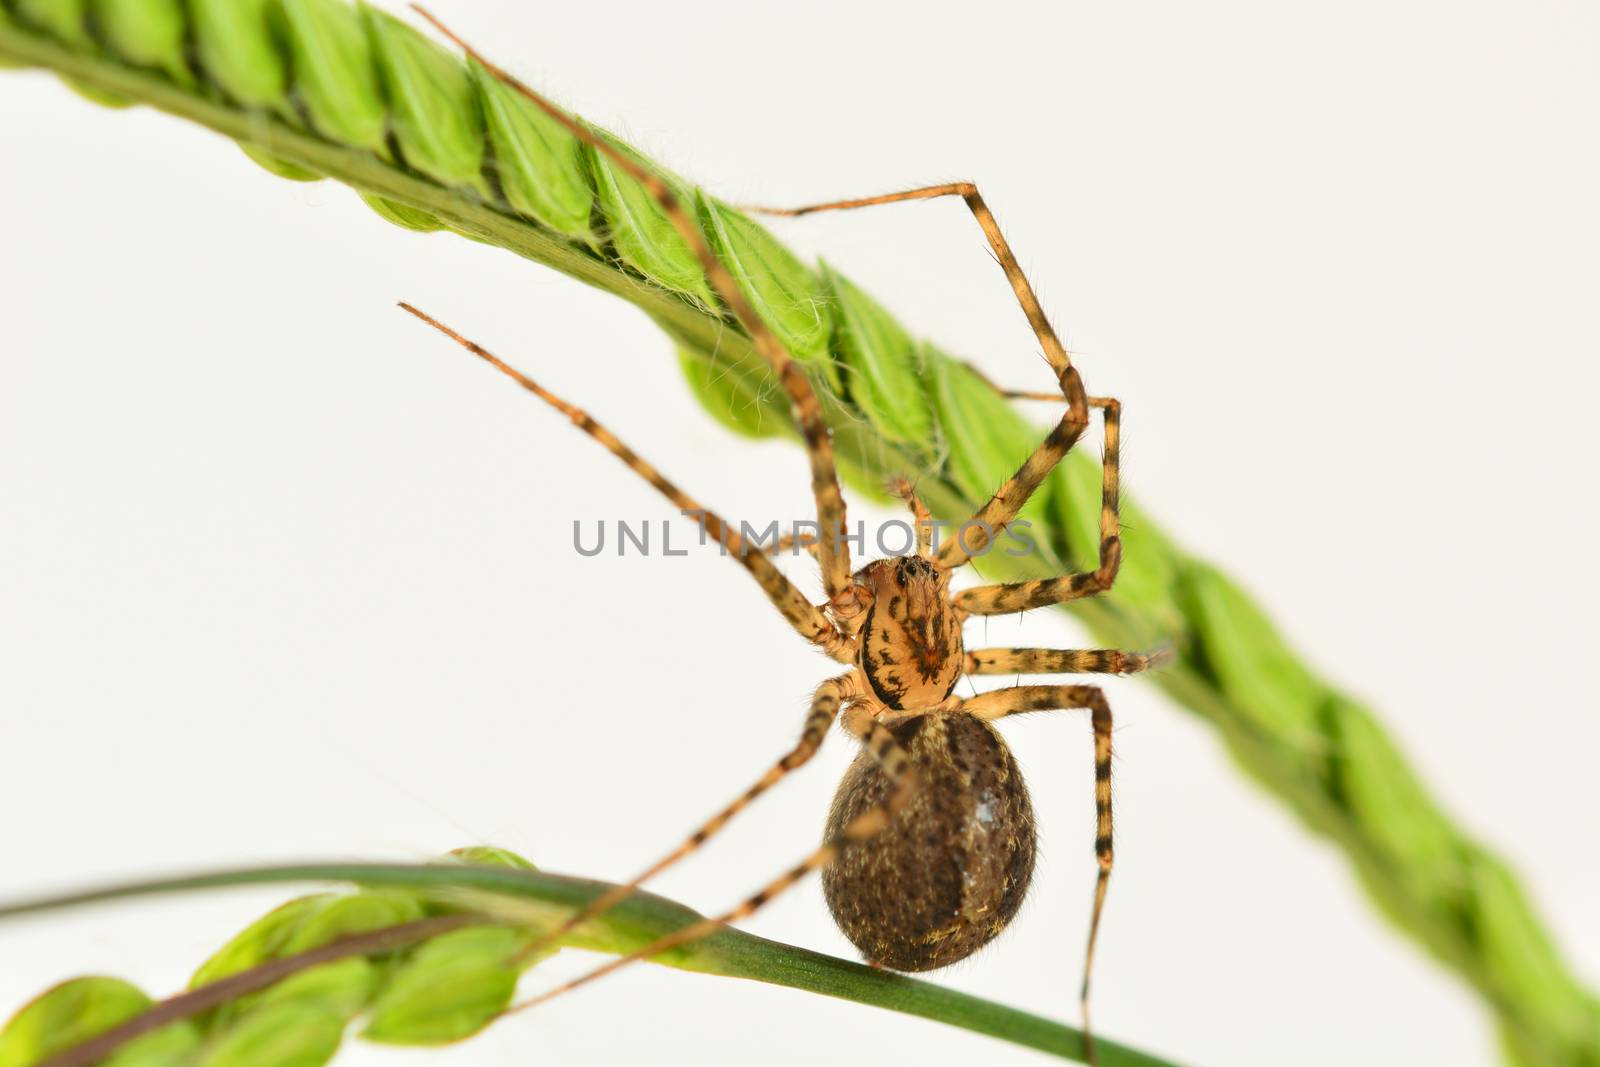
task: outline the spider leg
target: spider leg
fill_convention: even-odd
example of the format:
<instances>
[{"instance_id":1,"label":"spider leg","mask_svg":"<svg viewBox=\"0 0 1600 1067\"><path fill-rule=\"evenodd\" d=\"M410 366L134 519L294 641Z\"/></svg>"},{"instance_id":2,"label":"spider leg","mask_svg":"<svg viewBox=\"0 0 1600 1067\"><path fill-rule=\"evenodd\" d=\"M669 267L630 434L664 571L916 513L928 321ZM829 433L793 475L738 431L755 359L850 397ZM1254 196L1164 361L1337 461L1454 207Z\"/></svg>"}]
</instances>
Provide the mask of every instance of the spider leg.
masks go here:
<instances>
[{"instance_id":1,"label":"spider leg","mask_svg":"<svg viewBox=\"0 0 1600 1067\"><path fill-rule=\"evenodd\" d=\"M1113 720L1111 710L1100 687L1075 685L1025 685L991 691L959 701L956 709L989 721L1032 711L1086 709L1090 710L1094 741L1097 877L1093 900L1080 995L1086 1049L1090 1063L1095 1063L1089 1016L1089 990L1098 932L1113 864L1113 837L1111 769Z\"/></svg>"},{"instance_id":2,"label":"spider leg","mask_svg":"<svg viewBox=\"0 0 1600 1067\"><path fill-rule=\"evenodd\" d=\"M695 514L705 530L725 546L729 554L750 572L773 604L799 635L835 656L850 659L848 643L818 608L810 603L766 555L749 549L746 541L729 523L694 500L583 410L558 397L481 346L409 304L401 303L400 307L440 331L570 418L575 425L604 446L681 510Z\"/></svg>"},{"instance_id":3,"label":"spider leg","mask_svg":"<svg viewBox=\"0 0 1600 1067\"><path fill-rule=\"evenodd\" d=\"M789 774L806 764L819 749L841 706L864 695L867 688L863 675L857 670L822 682L815 693L799 741L744 792L700 826L678 846L626 883L613 887L521 952L524 958L534 956L584 923L606 912L628 898L642 884L697 850L742 810Z\"/></svg>"},{"instance_id":4,"label":"spider leg","mask_svg":"<svg viewBox=\"0 0 1600 1067\"><path fill-rule=\"evenodd\" d=\"M1004 398L1054 402L1058 401L1061 396L1057 393L1007 389L997 384L977 366L969 361L962 361L967 371L991 388L995 392ZM1092 397L1089 401L1090 406L1096 406Z\"/></svg>"},{"instance_id":5,"label":"spider leg","mask_svg":"<svg viewBox=\"0 0 1600 1067\"><path fill-rule=\"evenodd\" d=\"M791 551L797 547L816 557L818 540L816 535L810 531L804 532L792 531L782 535L770 546L765 546L760 550L770 557L779 555L787 551Z\"/></svg>"},{"instance_id":6,"label":"spider leg","mask_svg":"<svg viewBox=\"0 0 1600 1067\"><path fill-rule=\"evenodd\" d=\"M976 586L957 593L953 600L957 609L967 614L984 615L1008 614L1098 594L1112 587L1121 561L1119 502L1120 493L1119 480L1120 403L1109 398L1090 398L1088 404L1103 409L1104 431L1099 557L1097 570L1033 581Z\"/></svg>"},{"instance_id":7,"label":"spider leg","mask_svg":"<svg viewBox=\"0 0 1600 1067\"><path fill-rule=\"evenodd\" d=\"M989 244L1058 378L1062 377L1071 365L1070 358L1055 332L1038 298L977 186L970 182L950 182L885 194L832 201L791 208L782 208L742 205L745 211L775 216L796 217L829 211L854 209L887 204L959 196L973 215ZM1081 391L1076 406L1081 410Z\"/></svg>"},{"instance_id":8,"label":"spider leg","mask_svg":"<svg viewBox=\"0 0 1600 1067\"><path fill-rule=\"evenodd\" d=\"M771 215L797 217L826 211L845 210L902 202L959 196L975 218L1006 277L1055 374L1069 407L1057 427L979 512L954 532L940 547L936 562L952 570L984 550L1003 527L1014 520L1019 510L1054 466L1073 446L1087 427L1089 405L1076 370L993 214L975 184L968 182L951 182L880 195L833 201L794 208L747 207L750 211Z\"/></svg>"},{"instance_id":9,"label":"spider leg","mask_svg":"<svg viewBox=\"0 0 1600 1067\"><path fill-rule=\"evenodd\" d=\"M865 705L857 704L844 713L844 726L878 762L882 770L895 787L885 804L862 813L842 830L794 866L725 913L691 923L628 955L620 956L587 973L513 1007L511 1011L521 1010L547 1001L636 962L715 933L724 926L750 916L808 874L833 862L843 850L877 836L912 799L918 789L916 776L911 769L909 756L887 727L877 721Z\"/></svg>"},{"instance_id":10,"label":"spider leg","mask_svg":"<svg viewBox=\"0 0 1600 1067\"><path fill-rule=\"evenodd\" d=\"M916 550L918 555L924 558L932 558L932 543L933 525L930 512L925 503L919 497L910 481L902 476L891 481L888 487L890 492L907 504L913 514L916 534Z\"/></svg>"},{"instance_id":11,"label":"spider leg","mask_svg":"<svg viewBox=\"0 0 1600 1067\"><path fill-rule=\"evenodd\" d=\"M1105 649L1067 650L1036 648L983 648L965 653L963 673L969 675L1082 673L1128 674L1157 669L1172 661L1171 649L1160 649L1147 653Z\"/></svg>"},{"instance_id":12,"label":"spider leg","mask_svg":"<svg viewBox=\"0 0 1600 1067\"><path fill-rule=\"evenodd\" d=\"M667 183L584 124L578 122L508 72L491 62L418 4L411 7L497 79L536 105L584 142L594 147L636 180L650 193L701 263L710 284L746 332L756 350L767 361L790 400L792 414L807 449L821 535L818 556L825 589L836 615L847 616L865 611L865 605L858 602L851 576L849 549L845 539L845 507L836 472L831 434L823 418L821 406L802 368L749 304L729 271L714 255L689 211L685 210Z\"/></svg>"}]
</instances>

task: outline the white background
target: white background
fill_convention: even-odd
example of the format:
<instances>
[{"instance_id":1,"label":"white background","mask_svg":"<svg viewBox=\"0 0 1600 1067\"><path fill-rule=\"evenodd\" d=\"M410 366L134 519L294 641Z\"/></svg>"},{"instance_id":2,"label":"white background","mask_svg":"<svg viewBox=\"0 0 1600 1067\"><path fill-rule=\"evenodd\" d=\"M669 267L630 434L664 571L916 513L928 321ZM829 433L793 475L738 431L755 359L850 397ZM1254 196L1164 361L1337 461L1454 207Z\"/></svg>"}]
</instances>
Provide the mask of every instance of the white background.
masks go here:
<instances>
[{"instance_id":1,"label":"white background","mask_svg":"<svg viewBox=\"0 0 1600 1067\"><path fill-rule=\"evenodd\" d=\"M387 226L338 185L291 185L255 168L229 142L153 112L94 108L40 73L0 77L3 343L0 365L0 895L138 875L303 856L420 859L465 842L496 841L555 871L621 878L676 840L789 744L825 663L798 643L738 569L705 553L675 560L575 556L571 520L667 515L659 499L567 424L392 308L406 297L461 325L593 411L708 503L744 517L803 514L804 458L792 446L735 441L695 408L664 338L628 305L503 252ZM727 198L792 203L969 176L981 182L1095 389L1125 398L1126 482L1179 538L1256 591L1313 663L1376 706L1450 812L1514 862L1576 969L1600 983L1600 805L1592 778L1600 721L1589 662L1598 635L1593 480L1600 230L1595 8L1578 4L635 4L636 10L480 2L438 6L500 60ZM1118 718L1119 862L1102 944L1098 1020L1106 1034L1193 1064L1494 1063L1492 1033L1474 997L1377 918L1340 859L1237 773L1210 730L1139 683L1111 681ZM788 991L641 967L443 1054L362 1051L349 1062L482 1064L1044 1062L964 1032ZM784 238L843 267L915 327L1009 383L1048 385L1031 336L961 206L948 202L785 224ZM1001 942L938 980L1038 1011L1071 1016L1092 865L1089 730L1065 714L1008 727L1042 815L1045 855L1028 907ZM112 971L162 992L282 891L105 908L0 930L0 1011L73 972ZM657 888L704 909L738 898L813 844L849 745L836 737L816 764ZM760 933L847 955L812 881L749 924ZM993 643L1082 644L1068 619L989 624ZM530 989L588 962L573 956L534 973Z\"/></svg>"}]
</instances>

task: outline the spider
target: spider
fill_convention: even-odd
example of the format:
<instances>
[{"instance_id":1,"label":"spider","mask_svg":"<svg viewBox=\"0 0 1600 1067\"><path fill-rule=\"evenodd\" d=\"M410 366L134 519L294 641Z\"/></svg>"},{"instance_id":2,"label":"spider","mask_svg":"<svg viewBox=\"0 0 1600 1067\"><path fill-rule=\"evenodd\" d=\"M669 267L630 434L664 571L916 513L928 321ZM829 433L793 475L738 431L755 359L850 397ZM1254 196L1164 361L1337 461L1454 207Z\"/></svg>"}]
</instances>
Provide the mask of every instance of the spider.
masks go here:
<instances>
[{"instance_id":1,"label":"spider","mask_svg":"<svg viewBox=\"0 0 1600 1067\"><path fill-rule=\"evenodd\" d=\"M962 698L954 693L962 676L1001 674L1132 673L1158 667L1168 654L1096 649L965 648L962 625L972 617L1008 614L1096 595L1111 588L1121 561L1118 508L1120 403L1089 395L982 196L971 183L952 183L792 209L751 209L788 216L950 196L961 197L989 242L1055 373L1060 394L1007 393L1066 402L1067 410L1039 446L968 522L937 544L928 510L904 478L891 487L915 516L916 551L852 568L830 433L806 375L754 311L667 183L471 47L421 7L416 11L487 70L628 172L650 192L699 259L713 288L785 390L808 456L819 534L800 541L819 565L827 600L814 605L771 560L778 546L756 545L658 471L600 423L462 334L405 302L402 306L561 412L717 539L800 637L849 669L817 687L797 742L734 800L632 880L612 888L550 932L533 951L613 907L649 879L698 849L749 804L812 758L836 720L861 745L835 796L820 847L724 914L693 923L518 1006L529 1007L746 917L813 871L820 870L827 903L839 927L871 963L899 971L926 971L963 960L1000 934L1019 909L1033 872L1036 846L1035 816L1018 766L993 723L1008 716L1044 710L1088 710L1094 741L1097 870L1080 992L1087 1053L1095 1060L1088 1013L1090 975L1113 861L1111 789L1112 712L1100 687L1074 684L1017 685ZM1104 455L1098 563L1093 571L951 591L952 574L989 546L1087 429L1091 409L1102 414Z\"/></svg>"}]
</instances>

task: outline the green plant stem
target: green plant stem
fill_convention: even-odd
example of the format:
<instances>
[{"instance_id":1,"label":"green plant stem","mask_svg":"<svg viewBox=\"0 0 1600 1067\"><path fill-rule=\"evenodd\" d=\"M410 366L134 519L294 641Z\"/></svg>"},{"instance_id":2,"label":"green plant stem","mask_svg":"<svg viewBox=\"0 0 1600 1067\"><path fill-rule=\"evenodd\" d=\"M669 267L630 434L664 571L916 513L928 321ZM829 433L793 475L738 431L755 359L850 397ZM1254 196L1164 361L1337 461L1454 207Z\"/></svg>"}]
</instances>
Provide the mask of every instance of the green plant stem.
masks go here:
<instances>
[{"instance_id":1,"label":"green plant stem","mask_svg":"<svg viewBox=\"0 0 1600 1067\"><path fill-rule=\"evenodd\" d=\"M1084 1060L1082 1032L1050 1020L946 988L752 935L730 927L651 961L684 970L789 987L934 1020L1071 1060ZM612 887L606 883L514 869L335 862L245 868L123 884L0 905L0 921L135 897L251 885L314 882L354 882L361 885L450 891L479 915L447 917L457 924L489 920L519 924L550 923L572 913ZM618 954L631 952L702 917L689 907L640 891L605 915L579 927L563 942L571 946ZM1096 1048L1101 1067L1174 1067L1170 1062L1097 1037ZM306 966L385 947L379 930L372 946L354 937L314 950ZM265 966L281 968L268 976L273 982L300 968L290 957ZM262 976L246 972L223 981L240 981L236 994L258 986ZM209 1007L202 986L194 992L196 1011ZM84 1067L77 1059L69 1067Z\"/></svg>"},{"instance_id":2,"label":"green plant stem","mask_svg":"<svg viewBox=\"0 0 1600 1067\"><path fill-rule=\"evenodd\" d=\"M1103 643L1129 648L1171 640L1181 653L1179 662L1153 681L1218 732L1240 764L1318 832L1340 847L1384 914L1476 989L1497 1019L1510 1056L1529 1067L1600 1065L1600 1006L1571 972L1505 864L1444 815L1372 714L1310 668L1280 637L1264 612L1235 583L1178 547L1134 501L1124 497L1126 561L1113 594L1069 606ZM792 433L766 371L739 330L693 294L695 285L654 273L619 240L573 241L519 211L472 170L423 169L446 130L479 130L491 108L480 84L468 98L420 82L387 101L390 137L410 143L408 163L380 148L343 143L295 115L316 98L267 22L231 29L258 36L253 54L280 55L287 82L271 103L241 104L229 88L247 84L219 49L177 52L169 65L188 64L177 79L127 61L88 32L69 42L23 20L20 0L0 0L0 60L51 69L96 97L148 104L236 139L284 169L334 178L420 218L565 272L638 305L677 340L689 375L714 415L748 433ZM890 476L911 473L936 516L951 522L967 519L1038 435L1032 427L931 346L915 349L915 374L902 351L898 377L882 377L883 361L849 364L851 348L834 346L854 388L845 393L826 372L814 375L844 469L857 486L879 486ZM1043 558L1057 566L1092 561L1098 466L1079 449L1047 485L1033 520ZM27 0L27 10L74 10L68 0ZM206 42L207 28L190 22L182 40ZM1007 561L995 555L989 563L1003 577L1032 577L1005 569ZM339 73L383 84L370 70L347 69ZM433 115L437 128L418 129L418 114ZM795 291L822 281L795 275ZM597 195L595 213L620 199ZM332 10L337 0L295 0ZM906 427L930 427L921 443ZM709 400L705 380L725 392ZM481 146L480 158L505 164Z\"/></svg>"}]
</instances>

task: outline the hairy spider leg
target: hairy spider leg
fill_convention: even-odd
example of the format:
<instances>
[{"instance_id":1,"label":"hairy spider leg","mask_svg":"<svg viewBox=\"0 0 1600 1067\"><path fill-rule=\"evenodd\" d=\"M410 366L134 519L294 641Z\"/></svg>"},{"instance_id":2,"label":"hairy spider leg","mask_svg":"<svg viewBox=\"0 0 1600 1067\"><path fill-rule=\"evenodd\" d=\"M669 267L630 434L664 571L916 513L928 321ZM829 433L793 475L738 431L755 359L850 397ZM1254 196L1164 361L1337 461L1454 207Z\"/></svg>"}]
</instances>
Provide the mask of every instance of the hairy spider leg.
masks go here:
<instances>
[{"instance_id":1,"label":"hairy spider leg","mask_svg":"<svg viewBox=\"0 0 1600 1067\"><path fill-rule=\"evenodd\" d=\"M609 140L570 116L527 85L486 58L420 5L413 4L413 9L499 81L521 94L584 142L594 147L641 184L657 203L698 258L709 282L750 338L789 396L793 418L801 433L810 461L812 486L822 535L817 555L829 601L837 614L851 615L865 609L855 598L846 532L845 507L836 472L831 433L824 420L821 406L802 368L746 300L728 269L720 262L675 193L661 177L616 148Z\"/></svg>"}]
</instances>

